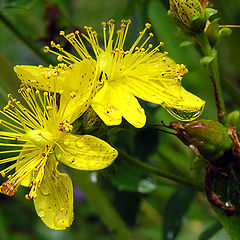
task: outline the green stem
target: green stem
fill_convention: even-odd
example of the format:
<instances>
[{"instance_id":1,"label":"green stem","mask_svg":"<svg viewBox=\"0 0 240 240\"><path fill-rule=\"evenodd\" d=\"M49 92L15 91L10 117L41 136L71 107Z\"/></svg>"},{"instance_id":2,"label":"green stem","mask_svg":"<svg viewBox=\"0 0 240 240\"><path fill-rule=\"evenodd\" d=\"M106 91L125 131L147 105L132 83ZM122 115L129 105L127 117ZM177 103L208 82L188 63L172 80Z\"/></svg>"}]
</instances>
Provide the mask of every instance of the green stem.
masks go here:
<instances>
[{"instance_id":1,"label":"green stem","mask_svg":"<svg viewBox=\"0 0 240 240\"><path fill-rule=\"evenodd\" d=\"M212 48L204 32L201 33L195 36L201 48L205 58L209 56L214 58L213 59L209 64L208 67L210 69L211 75L211 79L213 83L215 92L215 97L218 110L218 118L219 122L222 122L225 114L225 107L222 90L221 85L219 70L217 52L216 48Z\"/></svg>"},{"instance_id":2,"label":"green stem","mask_svg":"<svg viewBox=\"0 0 240 240\"><path fill-rule=\"evenodd\" d=\"M134 240L134 238L131 233L128 229L125 223L121 218L110 202L106 197L99 187L98 184L94 183L90 180L90 176L87 172L71 170L71 176L76 184L78 185L83 192L88 201L98 214L98 215L106 225L108 228L112 233L117 240Z\"/></svg>"},{"instance_id":3,"label":"green stem","mask_svg":"<svg viewBox=\"0 0 240 240\"><path fill-rule=\"evenodd\" d=\"M158 154L164 162L165 163L171 168L174 170L183 177L186 178L191 178L191 176L188 172L186 168L186 164L185 166L182 162L176 162L175 158L170 156L167 152L162 149L161 152L159 150Z\"/></svg>"},{"instance_id":4,"label":"green stem","mask_svg":"<svg viewBox=\"0 0 240 240\"><path fill-rule=\"evenodd\" d=\"M124 152L118 149L120 159L121 159L127 162L133 166L134 166L151 174L169 179L179 184L183 185L192 189L195 190L203 192L203 186L198 183L197 183L192 179L184 179L171 173L157 168L144 163L131 156Z\"/></svg>"},{"instance_id":5,"label":"green stem","mask_svg":"<svg viewBox=\"0 0 240 240\"><path fill-rule=\"evenodd\" d=\"M31 41L20 32L7 18L0 13L0 19L15 35L24 43L39 57L45 62L48 64L51 64L52 62L47 56L40 51L39 52L39 48L32 43L34 42Z\"/></svg>"}]
</instances>

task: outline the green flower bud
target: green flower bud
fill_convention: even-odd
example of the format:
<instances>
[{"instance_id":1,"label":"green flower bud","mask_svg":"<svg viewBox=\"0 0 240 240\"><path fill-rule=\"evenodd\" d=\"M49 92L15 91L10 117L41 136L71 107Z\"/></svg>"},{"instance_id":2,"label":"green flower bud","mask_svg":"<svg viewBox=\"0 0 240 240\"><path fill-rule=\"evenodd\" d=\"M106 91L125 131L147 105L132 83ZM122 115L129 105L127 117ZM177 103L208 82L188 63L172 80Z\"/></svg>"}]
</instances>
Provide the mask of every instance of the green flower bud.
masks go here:
<instances>
[{"instance_id":1,"label":"green flower bud","mask_svg":"<svg viewBox=\"0 0 240 240\"><path fill-rule=\"evenodd\" d=\"M212 162L222 157L225 152L232 149L233 145L232 139L228 133L228 129L220 123L210 120L201 119L182 124L177 122L170 123L170 127L178 132L177 134L178 138L182 140L185 144L191 147L196 153L200 153L204 158Z\"/></svg>"},{"instance_id":2,"label":"green flower bud","mask_svg":"<svg viewBox=\"0 0 240 240\"><path fill-rule=\"evenodd\" d=\"M186 28L191 31L196 32L203 31L205 27L206 22L203 8L199 0L170 0L170 12L172 16L182 27Z\"/></svg>"},{"instance_id":3,"label":"green flower bud","mask_svg":"<svg viewBox=\"0 0 240 240\"><path fill-rule=\"evenodd\" d=\"M227 115L225 121L225 126L227 127L236 126L236 129L239 130L240 126L240 111L238 110L236 110L232 112Z\"/></svg>"}]
</instances>

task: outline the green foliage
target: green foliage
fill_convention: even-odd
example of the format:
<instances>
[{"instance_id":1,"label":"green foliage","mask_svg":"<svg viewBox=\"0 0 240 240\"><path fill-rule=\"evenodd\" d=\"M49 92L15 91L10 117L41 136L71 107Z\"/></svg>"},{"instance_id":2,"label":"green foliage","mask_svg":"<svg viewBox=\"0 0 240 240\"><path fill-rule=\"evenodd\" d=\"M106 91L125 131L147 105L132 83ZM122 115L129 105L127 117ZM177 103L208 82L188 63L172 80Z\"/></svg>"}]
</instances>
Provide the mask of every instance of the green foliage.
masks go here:
<instances>
[{"instance_id":1,"label":"green foliage","mask_svg":"<svg viewBox=\"0 0 240 240\"><path fill-rule=\"evenodd\" d=\"M187 211L195 196L195 192L193 191L188 190L184 189L177 189L173 194L166 205L165 208L163 227L163 240L172 240L176 239L177 235L178 234L182 224L183 220L184 217Z\"/></svg>"},{"instance_id":2,"label":"green foliage","mask_svg":"<svg viewBox=\"0 0 240 240\"><path fill-rule=\"evenodd\" d=\"M20 188L17 194L11 198L0 195L0 240L24 240L37 239L41 240L54 239L77 239L81 240L90 239L111 240L116 238L115 223L119 224L121 230L126 228L119 217L120 215L135 240L156 240L163 239L190 240L194 239L205 240L210 239L214 240L229 239L226 232L232 240L239 240L240 219L238 215L231 216L214 203L209 206L206 198L191 189L183 189L175 182L160 176L154 175L130 165L119 157L112 166L91 176L94 183L88 179L85 183L85 174L80 174L64 169L72 176L75 183L75 219L71 228L64 231L58 232L46 228L36 215L32 202L24 199L26 188ZM42 49L52 40L59 42L69 50L70 46L59 35L59 31L63 30L68 33L77 29L84 31L84 25L92 26L99 32L100 42L102 39L101 22L113 18L117 23L123 18L132 20L132 25L129 30L126 45L131 46L146 22L150 22L155 36L152 43L165 42L165 46L160 50L169 52L169 56L179 63L184 63L190 72L183 78L182 83L186 89L206 100L206 105L202 118L216 120L216 109L213 91L208 72L199 63L199 59L204 66L212 64L216 55L201 56L199 48L190 34L176 32L176 25L168 14L169 4L167 0L141 0L108 1L86 0L55 0L49 1L5 0L0 2L0 15L6 19L17 29L18 33L14 33L1 19L0 24L0 99L1 107L5 106L7 99L7 95L10 91L16 96L20 81L12 70L13 66L17 64L40 65L48 66L48 62L54 63L55 58L49 55L44 55ZM162 120L166 125L175 120L161 107L141 102L147 114L148 121L145 128L136 130L131 127L124 121L121 126L110 128L107 135L99 133L113 145L125 151L143 163L154 167L158 170L169 172L192 183L202 183L204 179L204 168L207 160L196 158L195 154L174 136L156 130L155 124L160 124ZM204 9L206 19L211 21L207 31L208 39L213 47L218 47L221 79L227 79L223 89L228 113L224 123L226 128L236 125L239 131L239 94L235 92L240 74L239 45L240 33L238 29L219 28L219 25L230 24L239 24L238 19L240 8L237 1L213 0L214 9L208 8ZM211 183L212 191L218 195L223 203L232 204L239 212L240 208L239 199L240 194L239 169L235 162L226 172L226 168L211 177ZM214 15L218 12L219 19L213 20ZM213 136L210 143L216 143ZM212 209L216 212L217 216L213 216ZM222 227L227 231L219 231ZM19 37L19 32L25 40ZM217 217L221 224L215 221ZM223 156L227 158L231 153ZM231 35L228 39L223 37Z\"/></svg>"},{"instance_id":3,"label":"green foliage","mask_svg":"<svg viewBox=\"0 0 240 240\"><path fill-rule=\"evenodd\" d=\"M201 240L205 240L212 239L210 238L216 234L216 233L222 229L222 226L218 221L212 224L203 231L200 235L198 239Z\"/></svg>"}]
</instances>

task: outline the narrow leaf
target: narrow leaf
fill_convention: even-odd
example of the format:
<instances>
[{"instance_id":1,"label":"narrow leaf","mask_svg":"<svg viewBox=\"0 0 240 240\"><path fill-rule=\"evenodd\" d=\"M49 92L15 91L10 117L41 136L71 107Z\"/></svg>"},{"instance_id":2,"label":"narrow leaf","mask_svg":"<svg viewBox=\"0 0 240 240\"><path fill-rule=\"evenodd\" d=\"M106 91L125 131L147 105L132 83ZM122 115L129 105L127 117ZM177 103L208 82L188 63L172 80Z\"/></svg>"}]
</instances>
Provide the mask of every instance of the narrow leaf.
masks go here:
<instances>
[{"instance_id":1,"label":"narrow leaf","mask_svg":"<svg viewBox=\"0 0 240 240\"><path fill-rule=\"evenodd\" d=\"M200 235L198 239L201 240L207 240L212 238L218 231L222 229L222 226L220 222L218 221L214 223L205 229Z\"/></svg>"},{"instance_id":2,"label":"narrow leaf","mask_svg":"<svg viewBox=\"0 0 240 240\"><path fill-rule=\"evenodd\" d=\"M182 225L183 219L187 211L195 196L195 192L191 190L185 189L177 189L170 198L166 206L165 210L163 226L163 240L172 240L176 239Z\"/></svg>"}]
</instances>

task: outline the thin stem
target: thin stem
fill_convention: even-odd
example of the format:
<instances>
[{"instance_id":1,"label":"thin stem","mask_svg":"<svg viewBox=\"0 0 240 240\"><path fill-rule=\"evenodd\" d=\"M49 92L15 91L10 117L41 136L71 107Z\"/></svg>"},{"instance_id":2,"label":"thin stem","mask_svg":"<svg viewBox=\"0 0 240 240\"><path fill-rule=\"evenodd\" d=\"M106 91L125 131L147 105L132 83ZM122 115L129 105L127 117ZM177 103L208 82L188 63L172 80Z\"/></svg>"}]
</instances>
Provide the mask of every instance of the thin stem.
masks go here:
<instances>
[{"instance_id":1,"label":"thin stem","mask_svg":"<svg viewBox=\"0 0 240 240\"><path fill-rule=\"evenodd\" d=\"M222 109L219 98L219 94L217 84L214 77L211 74L210 77L213 87L214 91L214 95L216 103L217 109L218 121L221 122L222 113Z\"/></svg>"},{"instance_id":2,"label":"thin stem","mask_svg":"<svg viewBox=\"0 0 240 240\"><path fill-rule=\"evenodd\" d=\"M98 214L98 215L101 219L106 225L112 234L114 235L115 239L120 240L134 240L134 238L131 233L128 229L125 223L121 218L110 202L106 197L99 187L97 183L93 183L90 178L90 174L87 172L80 171L76 171L71 169L71 176L76 184L78 185L84 194L88 201Z\"/></svg>"},{"instance_id":3,"label":"thin stem","mask_svg":"<svg viewBox=\"0 0 240 240\"><path fill-rule=\"evenodd\" d=\"M183 177L187 178L191 178L192 177L188 172L186 168L186 165L185 165L181 162L178 161L176 164L176 160L167 153L167 151L164 151L162 148L161 153L159 150L158 154L161 158L162 159L164 160L164 164L165 163L171 168L172 168L179 174Z\"/></svg>"},{"instance_id":4,"label":"thin stem","mask_svg":"<svg viewBox=\"0 0 240 240\"><path fill-rule=\"evenodd\" d=\"M171 173L157 168L144 163L131 156L124 152L118 149L120 159L121 159L136 167L149 173L152 174L166 178L173 181L177 183L185 186L198 191L204 191L202 186L198 183L197 183L192 179L185 179L175 175Z\"/></svg>"},{"instance_id":5,"label":"thin stem","mask_svg":"<svg viewBox=\"0 0 240 240\"><path fill-rule=\"evenodd\" d=\"M218 118L219 122L223 122L223 118L225 115L225 107L222 90L221 85L219 70L217 54L217 50L214 48L212 48L204 32L203 32L195 36L202 50L204 56L209 56L213 57L213 61L209 62L208 68L209 67L211 73L209 74L214 78L215 82L215 86L214 86L216 93L215 95L217 96L216 101L216 102L218 109Z\"/></svg>"},{"instance_id":6,"label":"thin stem","mask_svg":"<svg viewBox=\"0 0 240 240\"><path fill-rule=\"evenodd\" d=\"M15 35L25 44L39 57L45 62L48 64L51 64L52 62L48 57L39 50L39 48L34 45L32 41L31 41L20 32L5 16L0 13L0 19Z\"/></svg>"}]
</instances>

